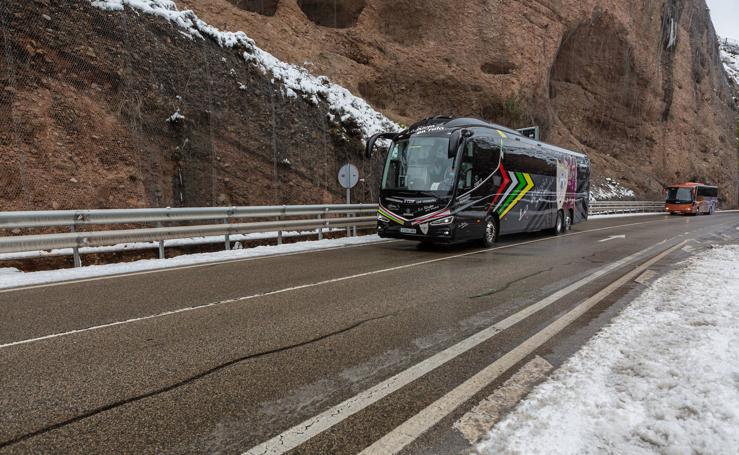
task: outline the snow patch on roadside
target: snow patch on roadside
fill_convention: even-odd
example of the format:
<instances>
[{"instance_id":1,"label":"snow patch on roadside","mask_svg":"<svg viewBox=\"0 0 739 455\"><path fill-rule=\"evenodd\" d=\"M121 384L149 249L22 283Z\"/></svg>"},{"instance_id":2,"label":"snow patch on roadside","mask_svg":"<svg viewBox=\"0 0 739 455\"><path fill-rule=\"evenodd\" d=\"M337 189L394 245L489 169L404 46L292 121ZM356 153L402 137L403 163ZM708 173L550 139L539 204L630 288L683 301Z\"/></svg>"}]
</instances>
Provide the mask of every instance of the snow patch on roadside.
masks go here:
<instances>
[{"instance_id":1,"label":"snow patch on roadside","mask_svg":"<svg viewBox=\"0 0 739 455\"><path fill-rule=\"evenodd\" d=\"M18 273L22 273L19 269L10 267L5 267L7 268L0 268L0 276L5 275L9 275Z\"/></svg>"},{"instance_id":2,"label":"snow patch on roadside","mask_svg":"<svg viewBox=\"0 0 739 455\"><path fill-rule=\"evenodd\" d=\"M171 22L184 31L185 35L193 39L213 38L221 47L242 49L245 61L255 66L264 74L270 74L274 83L281 82L283 96L294 97L298 93L308 102L317 106L322 99L328 104L333 118L346 129L358 128L365 139L376 133L400 131L400 126L372 108L365 100L352 94L349 90L331 82L326 76L314 76L304 68L281 61L269 53L261 49L243 32L224 32L204 22L191 10L178 10L173 0L91 0L92 6L111 12L124 10L124 6L149 14L161 17Z\"/></svg>"},{"instance_id":3,"label":"snow patch on roadside","mask_svg":"<svg viewBox=\"0 0 739 455\"><path fill-rule=\"evenodd\" d=\"M666 212L646 212L644 213L634 213L614 214L592 215L588 215L588 220L608 219L615 218L637 217L646 216L653 216L662 215Z\"/></svg>"},{"instance_id":4,"label":"snow patch on roadside","mask_svg":"<svg viewBox=\"0 0 739 455\"><path fill-rule=\"evenodd\" d=\"M739 326L739 246L734 245L712 249L692 258L654 283L604 329L561 367L549 380L538 387L491 431L489 438L477 448L482 453L545 454L622 453L638 454L657 453L734 453L739 444Z\"/></svg>"},{"instance_id":5,"label":"snow patch on roadside","mask_svg":"<svg viewBox=\"0 0 739 455\"><path fill-rule=\"evenodd\" d=\"M80 255L111 253L127 251L134 251L152 249L156 249L160 246L158 242L136 242L118 244L110 246L90 247L79 248ZM21 252L15 253L0 253L0 261L42 258L73 255L73 248L63 248L50 250ZM208 236L206 237L199 237L165 240L163 244L165 248L193 246L215 244L225 244L225 236ZM264 240L273 240L280 237L277 231L271 232L243 234L232 234L229 238L235 250L240 242L244 242ZM303 232L293 231L282 231L282 238L317 236L317 231L307 231ZM322 234L345 232L343 228L324 228Z\"/></svg>"},{"instance_id":6,"label":"snow patch on roadside","mask_svg":"<svg viewBox=\"0 0 739 455\"><path fill-rule=\"evenodd\" d=\"M78 268L36 272L0 274L0 289L35 285L131 273L186 266L260 257L364 245L384 241L375 235L357 237L301 242L276 246L264 246L245 249L200 254L184 255L168 259L142 260L134 262L91 266Z\"/></svg>"}]
</instances>

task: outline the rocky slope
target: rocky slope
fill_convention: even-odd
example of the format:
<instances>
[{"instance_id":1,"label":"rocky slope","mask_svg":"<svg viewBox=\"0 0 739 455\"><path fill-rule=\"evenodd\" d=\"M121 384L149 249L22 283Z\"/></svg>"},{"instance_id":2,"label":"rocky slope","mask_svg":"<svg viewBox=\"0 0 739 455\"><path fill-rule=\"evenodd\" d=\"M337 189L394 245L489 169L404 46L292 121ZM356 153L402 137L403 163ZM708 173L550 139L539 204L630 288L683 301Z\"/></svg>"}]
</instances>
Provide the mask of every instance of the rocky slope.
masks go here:
<instances>
[{"instance_id":1,"label":"rocky slope","mask_svg":"<svg viewBox=\"0 0 739 455\"><path fill-rule=\"evenodd\" d=\"M472 2L388 0L178 0L179 9L190 8L211 25L224 30L243 30L262 48L287 62L302 65L313 75L327 75L397 121L407 123L424 116L445 113L471 115L517 127L539 124L547 141L583 150L592 156L596 181L604 188L632 188L638 198L661 198L661 186L678 180L699 179L722 185L725 206L736 204L735 106L704 0L539 0L531 2L477 0ZM169 0L97 0L122 5L119 11L101 11L86 0L14 0L0 4L4 44L0 79L0 209L294 203L339 201L342 194L336 183L335 171L345 160L359 164L366 179L355 194L366 201L375 199L379 164L361 159L361 138L369 131L349 115L336 111L337 102L303 72L281 67L275 73L244 59L266 58L244 43L228 46L213 37L195 38L176 20L142 13L122 4L170 4Z\"/></svg>"},{"instance_id":2,"label":"rocky slope","mask_svg":"<svg viewBox=\"0 0 739 455\"><path fill-rule=\"evenodd\" d=\"M730 85L721 63L714 30L704 0L541 0L522 2L516 0L455 2L447 0L338 0L331 2L300 0L181 0L179 5L192 8L209 21L221 27L244 30L263 47L286 61L303 63L314 73L325 74L366 98L374 106L402 122L440 113L473 115L517 127L539 124L547 141L586 151L593 158L596 182L607 187L606 177L635 191L637 197L660 198L663 184L696 178L721 185L725 205L737 204L737 155L735 145L735 108Z\"/></svg>"},{"instance_id":3,"label":"rocky slope","mask_svg":"<svg viewBox=\"0 0 739 455\"><path fill-rule=\"evenodd\" d=\"M355 191L356 198L376 201L378 161L366 162L361 154L365 135L397 126L344 89L280 62L260 50L243 34L222 33L199 21L193 13L178 11L170 0L16 1L0 3L0 21L5 45L0 63L0 210L180 206L291 204L341 201L345 194L336 181L337 169L348 160L359 164L368 180Z\"/></svg>"}]
</instances>

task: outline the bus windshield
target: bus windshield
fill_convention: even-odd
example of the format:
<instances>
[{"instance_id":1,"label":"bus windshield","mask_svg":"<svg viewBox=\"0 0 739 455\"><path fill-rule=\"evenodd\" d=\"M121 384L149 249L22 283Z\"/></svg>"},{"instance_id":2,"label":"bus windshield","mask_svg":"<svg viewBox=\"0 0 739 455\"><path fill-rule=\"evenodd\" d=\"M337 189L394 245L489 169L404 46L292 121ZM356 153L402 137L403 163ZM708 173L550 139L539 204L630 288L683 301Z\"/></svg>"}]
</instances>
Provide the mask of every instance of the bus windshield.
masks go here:
<instances>
[{"instance_id":1,"label":"bus windshield","mask_svg":"<svg viewBox=\"0 0 739 455\"><path fill-rule=\"evenodd\" d=\"M692 192L690 188L669 188L666 200L669 203L689 203L693 200L692 196Z\"/></svg>"},{"instance_id":2,"label":"bus windshield","mask_svg":"<svg viewBox=\"0 0 739 455\"><path fill-rule=\"evenodd\" d=\"M454 169L455 159L448 157L449 138L443 137L412 137L407 140L401 140L393 144L388 154L382 181L382 190L394 190L406 192L429 192L450 194L453 187L455 174Z\"/></svg>"}]
</instances>

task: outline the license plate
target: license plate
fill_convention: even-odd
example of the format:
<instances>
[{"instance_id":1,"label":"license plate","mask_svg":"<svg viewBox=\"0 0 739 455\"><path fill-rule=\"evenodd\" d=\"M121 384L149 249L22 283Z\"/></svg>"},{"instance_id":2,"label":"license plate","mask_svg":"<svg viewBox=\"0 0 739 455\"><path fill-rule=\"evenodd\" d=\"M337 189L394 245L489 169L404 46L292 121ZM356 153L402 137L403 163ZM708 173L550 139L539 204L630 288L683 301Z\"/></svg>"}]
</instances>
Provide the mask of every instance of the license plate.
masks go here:
<instances>
[{"instance_id":1,"label":"license plate","mask_svg":"<svg viewBox=\"0 0 739 455\"><path fill-rule=\"evenodd\" d=\"M415 234L417 233L416 229L412 228L401 228L400 231L401 233L406 234Z\"/></svg>"}]
</instances>

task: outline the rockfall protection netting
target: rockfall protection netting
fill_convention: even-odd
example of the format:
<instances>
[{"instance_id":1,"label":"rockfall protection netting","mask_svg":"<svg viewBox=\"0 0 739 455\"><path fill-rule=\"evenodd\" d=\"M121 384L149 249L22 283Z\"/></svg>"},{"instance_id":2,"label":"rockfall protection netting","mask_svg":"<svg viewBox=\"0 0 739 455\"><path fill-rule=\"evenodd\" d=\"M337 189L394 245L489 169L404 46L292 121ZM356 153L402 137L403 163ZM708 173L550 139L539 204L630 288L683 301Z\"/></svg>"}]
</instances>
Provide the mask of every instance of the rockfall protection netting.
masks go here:
<instances>
[{"instance_id":1,"label":"rockfall protection netting","mask_svg":"<svg viewBox=\"0 0 739 455\"><path fill-rule=\"evenodd\" d=\"M173 22L129 7L107 12L87 0L4 0L0 6L0 210L14 210L286 204L342 202L345 193L336 180L339 167L348 162L358 165L363 178L353 192L354 201L375 202L381 165L362 159L362 128L333 114L324 99L308 99L272 81L272 76L245 62L241 49L222 47L214 39L194 37Z\"/></svg>"}]
</instances>

